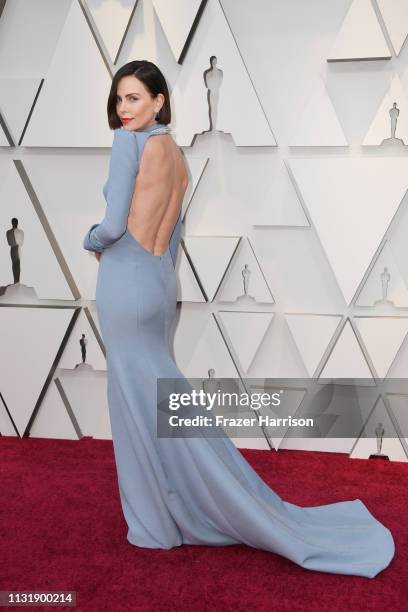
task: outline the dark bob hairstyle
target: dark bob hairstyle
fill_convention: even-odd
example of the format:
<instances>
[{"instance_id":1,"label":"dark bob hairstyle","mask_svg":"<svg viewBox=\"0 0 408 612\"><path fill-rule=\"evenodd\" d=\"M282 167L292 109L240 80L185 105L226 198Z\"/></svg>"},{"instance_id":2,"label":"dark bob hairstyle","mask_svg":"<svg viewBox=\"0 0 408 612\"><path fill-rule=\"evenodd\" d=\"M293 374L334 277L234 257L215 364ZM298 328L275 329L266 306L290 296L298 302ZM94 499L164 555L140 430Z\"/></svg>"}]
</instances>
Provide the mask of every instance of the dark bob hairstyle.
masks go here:
<instances>
[{"instance_id":1,"label":"dark bob hairstyle","mask_svg":"<svg viewBox=\"0 0 408 612\"><path fill-rule=\"evenodd\" d=\"M116 111L117 91L118 83L122 77L131 75L134 76L142 82L153 98L160 93L164 95L164 102L162 107L155 117L160 123L168 125L171 121L171 113L169 93L166 81L162 73L155 64L147 60L136 60L128 63L121 67L115 74L113 78L107 104L107 109L109 128L114 129L122 127L122 123L119 118Z\"/></svg>"}]
</instances>

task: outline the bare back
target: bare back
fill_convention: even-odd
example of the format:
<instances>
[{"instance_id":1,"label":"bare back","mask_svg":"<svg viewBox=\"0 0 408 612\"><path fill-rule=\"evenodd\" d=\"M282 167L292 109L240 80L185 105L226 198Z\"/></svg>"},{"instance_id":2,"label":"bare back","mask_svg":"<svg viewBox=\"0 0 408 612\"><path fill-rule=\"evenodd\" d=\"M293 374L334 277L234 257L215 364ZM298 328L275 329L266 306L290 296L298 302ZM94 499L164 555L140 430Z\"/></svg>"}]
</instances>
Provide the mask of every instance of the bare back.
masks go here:
<instances>
[{"instance_id":1,"label":"bare back","mask_svg":"<svg viewBox=\"0 0 408 612\"><path fill-rule=\"evenodd\" d=\"M188 185L188 175L183 155L180 149L170 134L152 134L145 142L141 158L128 218L128 230L141 245L155 256L162 255L167 249L172 232L180 212L185 192Z\"/></svg>"}]
</instances>

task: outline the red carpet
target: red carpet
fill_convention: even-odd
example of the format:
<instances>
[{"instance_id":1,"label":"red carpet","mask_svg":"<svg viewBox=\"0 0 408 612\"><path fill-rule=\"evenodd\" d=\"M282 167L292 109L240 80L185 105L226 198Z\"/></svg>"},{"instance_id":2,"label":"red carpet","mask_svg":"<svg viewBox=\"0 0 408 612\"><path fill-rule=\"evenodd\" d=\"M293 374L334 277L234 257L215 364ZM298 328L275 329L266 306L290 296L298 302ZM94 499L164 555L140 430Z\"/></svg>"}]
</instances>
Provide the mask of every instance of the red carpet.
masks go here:
<instances>
[{"instance_id":1,"label":"red carpet","mask_svg":"<svg viewBox=\"0 0 408 612\"><path fill-rule=\"evenodd\" d=\"M254 468L283 499L305 507L360 497L372 513L392 531L396 544L396 555L388 568L372 579L315 572L301 568L281 556L242 545L223 547L182 546L171 550L151 550L133 547L126 540L126 525L121 511L113 453L112 442L85 438L79 441L0 437L0 474L1 496L0 525L0 590L76 590L77 608L63 608L85 611L123 611L192 610L199 611L242 610L341 611L406 609L408 565L407 550L408 463L356 460L342 454L283 450L278 452L247 450L240 451Z\"/></svg>"}]
</instances>

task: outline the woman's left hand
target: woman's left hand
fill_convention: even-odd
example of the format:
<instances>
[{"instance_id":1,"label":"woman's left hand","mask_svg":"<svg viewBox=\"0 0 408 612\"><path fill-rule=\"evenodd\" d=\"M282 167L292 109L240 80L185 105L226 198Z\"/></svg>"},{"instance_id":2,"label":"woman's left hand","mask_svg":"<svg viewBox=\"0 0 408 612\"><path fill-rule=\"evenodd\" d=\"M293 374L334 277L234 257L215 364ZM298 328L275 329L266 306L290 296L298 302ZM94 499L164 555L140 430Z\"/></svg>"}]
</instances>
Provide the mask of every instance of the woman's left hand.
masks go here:
<instances>
[{"instance_id":1,"label":"woman's left hand","mask_svg":"<svg viewBox=\"0 0 408 612\"><path fill-rule=\"evenodd\" d=\"M95 252L95 256L99 263L100 258L102 253L100 252Z\"/></svg>"}]
</instances>

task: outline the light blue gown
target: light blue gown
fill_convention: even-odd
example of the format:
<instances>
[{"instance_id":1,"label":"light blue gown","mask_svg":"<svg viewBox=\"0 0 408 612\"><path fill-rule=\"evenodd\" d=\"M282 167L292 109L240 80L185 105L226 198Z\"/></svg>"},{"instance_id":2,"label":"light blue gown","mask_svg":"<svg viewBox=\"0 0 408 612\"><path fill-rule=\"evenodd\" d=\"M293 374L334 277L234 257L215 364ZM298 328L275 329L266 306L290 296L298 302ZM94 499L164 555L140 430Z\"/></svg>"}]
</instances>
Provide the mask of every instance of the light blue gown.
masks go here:
<instances>
[{"instance_id":1,"label":"light blue gown","mask_svg":"<svg viewBox=\"0 0 408 612\"><path fill-rule=\"evenodd\" d=\"M128 528L127 539L134 546L167 549L185 544L206 545L229 545L241 543L281 555L306 569L332 573L374 577L389 565L395 550L392 533L372 515L360 499L310 507L301 507L283 500L262 480L228 437L197 437L165 438L157 437L157 378L173 378L185 383L186 390L191 388L171 356L168 334L176 313L176 278L175 265L181 232L181 213L176 223L166 253L157 257L144 248L127 230L127 220L134 186L144 145L148 137L170 131L164 124L156 124L141 131L114 130L108 181L102 189L108 206L102 223L92 225L84 239L83 245L86 250L103 252L99 264L96 291L96 306L107 357L108 401L121 504Z\"/></svg>"}]
</instances>

